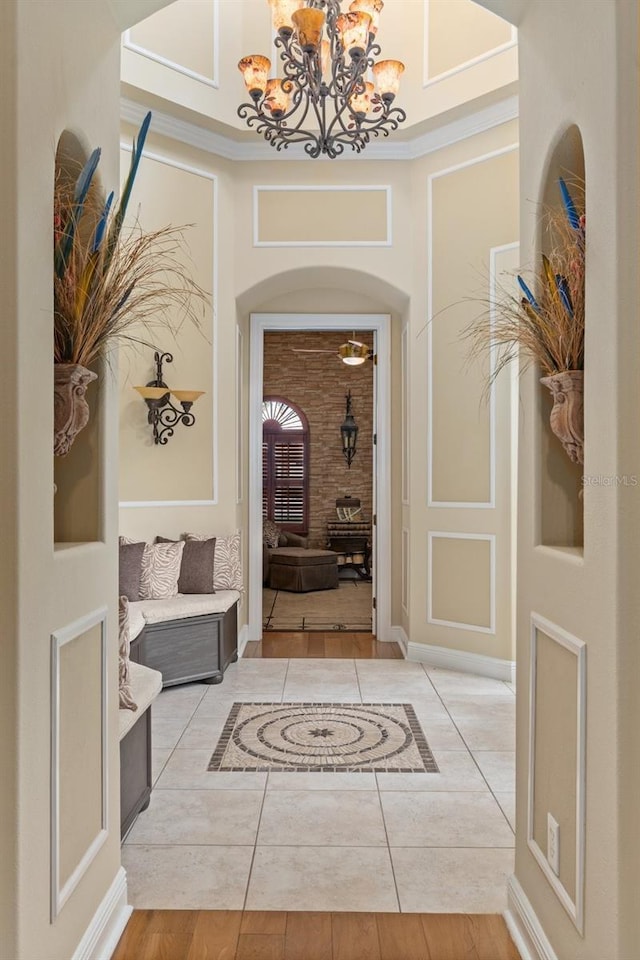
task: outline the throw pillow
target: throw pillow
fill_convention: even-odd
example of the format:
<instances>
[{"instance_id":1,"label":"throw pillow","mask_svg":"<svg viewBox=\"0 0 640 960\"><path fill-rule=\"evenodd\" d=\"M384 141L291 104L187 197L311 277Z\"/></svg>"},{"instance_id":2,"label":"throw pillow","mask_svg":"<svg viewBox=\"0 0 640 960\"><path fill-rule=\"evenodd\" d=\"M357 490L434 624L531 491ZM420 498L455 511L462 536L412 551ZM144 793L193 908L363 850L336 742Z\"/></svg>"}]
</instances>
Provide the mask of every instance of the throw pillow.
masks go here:
<instances>
[{"instance_id":1,"label":"throw pillow","mask_svg":"<svg viewBox=\"0 0 640 960\"><path fill-rule=\"evenodd\" d=\"M178 582L178 590L180 594L209 594L214 593L213 579L216 538L211 538L206 540L198 541L194 540L183 541L184 545ZM174 541L158 536L155 543L169 543Z\"/></svg>"},{"instance_id":2,"label":"throw pillow","mask_svg":"<svg viewBox=\"0 0 640 960\"><path fill-rule=\"evenodd\" d=\"M126 543L120 542L119 549L119 596L125 596L131 603L140 600L140 583L142 567L142 559L146 543Z\"/></svg>"},{"instance_id":3,"label":"throw pillow","mask_svg":"<svg viewBox=\"0 0 640 960\"><path fill-rule=\"evenodd\" d=\"M126 596L120 596L119 602L119 709L137 710L137 706L132 697L130 685L130 666L129 613L128 609L129 601Z\"/></svg>"},{"instance_id":4,"label":"throw pillow","mask_svg":"<svg viewBox=\"0 0 640 960\"><path fill-rule=\"evenodd\" d=\"M175 542L152 544L146 544L142 558L142 570L140 582L140 600L165 599L177 596L178 592L178 585L184 542Z\"/></svg>"},{"instance_id":5,"label":"throw pillow","mask_svg":"<svg viewBox=\"0 0 640 960\"><path fill-rule=\"evenodd\" d=\"M241 539L239 530L233 534L216 538L214 571L213 572L213 584L214 590L232 590L243 591L243 585L242 564L240 551ZM187 541L191 540L202 541L210 538L210 534L185 534Z\"/></svg>"},{"instance_id":6,"label":"throw pillow","mask_svg":"<svg viewBox=\"0 0 640 960\"><path fill-rule=\"evenodd\" d=\"M278 547L281 533L280 529L273 520L263 520L263 542L269 547L274 548Z\"/></svg>"}]
</instances>

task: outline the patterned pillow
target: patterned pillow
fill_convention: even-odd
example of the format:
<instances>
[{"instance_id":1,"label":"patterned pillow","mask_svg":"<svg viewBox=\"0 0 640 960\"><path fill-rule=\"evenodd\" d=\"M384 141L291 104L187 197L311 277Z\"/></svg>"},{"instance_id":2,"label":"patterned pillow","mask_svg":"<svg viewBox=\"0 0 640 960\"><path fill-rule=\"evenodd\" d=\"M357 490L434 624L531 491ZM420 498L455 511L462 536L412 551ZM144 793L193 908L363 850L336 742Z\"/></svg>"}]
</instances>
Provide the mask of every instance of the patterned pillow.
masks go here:
<instances>
[{"instance_id":1,"label":"patterned pillow","mask_svg":"<svg viewBox=\"0 0 640 960\"><path fill-rule=\"evenodd\" d=\"M216 537L205 540L194 540L182 541L184 548L182 556L178 586L179 594L185 595L192 594L210 594L215 592L213 585L213 575L215 556ZM157 535L155 543L162 543L177 542Z\"/></svg>"},{"instance_id":2,"label":"patterned pillow","mask_svg":"<svg viewBox=\"0 0 640 960\"><path fill-rule=\"evenodd\" d=\"M279 546L280 529L273 520L264 519L263 522L263 541L268 547L275 548Z\"/></svg>"},{"instance_id":3,"label":"patterned pillow","mask_svg":"<svg viewBox=\"0 0 640 960\"><path fill-rule=\"evenodd\" d=\"M216 538L213 577L213 584L214 590L233 590L242 591L244 586L243 581L242 565L240 549L241 543L240 530L233 534ZM186 540L210 540L211 534L188 534L184 535Z\"/></svg>"},{"instance_id":4,"label":"patterned pillow","mask_svg":"<svg viewBox=\"0 0 640 960\"><path fill-rule=\"evenodd\" d=\"M120 596L119 602L119 709L137 710L137 706L131 697L129 660L130 652L129 629L129 599L125 596Z\"/></svg>"},{"instance_id":5,"label":"patterned pillow","mask_svg":"<svg viewBox=\"0 0 640 960\"><path fill-rule=\"evenodd\" d=\"M184 541L167 543L146 544L142 559L142 565L139 596L141 600L162 599L178 596L178 585Z\"/></svg>"}]
</instances>

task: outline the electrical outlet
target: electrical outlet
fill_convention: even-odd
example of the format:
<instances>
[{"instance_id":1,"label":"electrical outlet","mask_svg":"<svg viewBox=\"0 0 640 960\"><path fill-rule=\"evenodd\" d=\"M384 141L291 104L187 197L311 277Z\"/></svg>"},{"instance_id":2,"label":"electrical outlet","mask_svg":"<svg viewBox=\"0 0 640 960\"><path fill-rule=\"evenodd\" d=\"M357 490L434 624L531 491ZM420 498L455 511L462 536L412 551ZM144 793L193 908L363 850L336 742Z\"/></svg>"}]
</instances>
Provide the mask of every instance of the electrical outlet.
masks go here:
<instances>
[{"instance_id":1,"label":"electrical outlet","mask_svg":"<svg viewBox=\"0 0 640 960\"><path fill-rule=\"evenodd\" d=\"M547 860L552 870L557 877L559 875L560 843L559 824L549 812L547 815Z\"/></svg>"}]
</instances>

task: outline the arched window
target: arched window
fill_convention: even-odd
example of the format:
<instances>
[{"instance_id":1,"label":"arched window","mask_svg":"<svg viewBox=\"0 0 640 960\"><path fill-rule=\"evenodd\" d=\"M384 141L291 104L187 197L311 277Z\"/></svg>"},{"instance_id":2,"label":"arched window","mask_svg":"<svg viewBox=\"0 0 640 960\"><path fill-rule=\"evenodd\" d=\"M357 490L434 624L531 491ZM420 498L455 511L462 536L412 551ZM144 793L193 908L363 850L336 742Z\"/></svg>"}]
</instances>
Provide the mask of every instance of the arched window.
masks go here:
<instances>
[{"instance_id":1,"label":"arched window","mask_svg":"<svg viewBox=\"0 0 640 960\"><path fill-rule=\"evenodd\" d=\"M303 412L288 400L277 397L266 397L263 402L262 412L263 430L263 518L272 520L285 530L305 535L308 531L309 495L309 433L307 419Z\"/></svg>"}]
</instances>

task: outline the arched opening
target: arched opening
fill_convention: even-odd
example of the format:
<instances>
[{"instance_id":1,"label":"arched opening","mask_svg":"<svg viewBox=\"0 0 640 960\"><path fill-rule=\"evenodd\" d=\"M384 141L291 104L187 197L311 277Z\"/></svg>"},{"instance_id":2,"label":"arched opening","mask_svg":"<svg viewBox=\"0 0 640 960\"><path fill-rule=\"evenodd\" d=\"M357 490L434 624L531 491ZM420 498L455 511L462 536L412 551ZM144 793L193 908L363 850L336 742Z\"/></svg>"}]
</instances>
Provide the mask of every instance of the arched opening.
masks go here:
<instances>
[{"instance_id":1,"label":"arched opening","mask_svg":"<svg viewBox=\"0 0 640 960\"><path fill-rule=\"evenodd\" d=\"M307 535L309 524L309 430L307 417L303 411L290 401L282 397L266 396L263 401L262 410L263 437L262 448L262 470L263 474L262 503L263 520L271 521L283 530L303 535Z\"/></svg>"}]
</instances>

